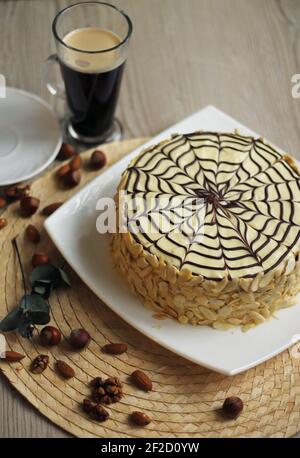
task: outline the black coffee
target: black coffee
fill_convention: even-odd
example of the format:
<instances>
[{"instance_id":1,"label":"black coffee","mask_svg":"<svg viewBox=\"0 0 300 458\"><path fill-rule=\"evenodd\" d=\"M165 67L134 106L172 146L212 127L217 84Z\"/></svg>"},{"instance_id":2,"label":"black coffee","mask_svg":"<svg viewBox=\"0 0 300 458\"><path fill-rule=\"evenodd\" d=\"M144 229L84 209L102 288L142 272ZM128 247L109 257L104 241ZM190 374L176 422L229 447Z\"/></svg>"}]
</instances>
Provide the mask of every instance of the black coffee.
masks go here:
<instances>
[{"instance_id":1,"label":"black coffee","mask_svg":"<svg viewBox=\"0 0 300 458\"><path fill-rule=\"evenodd\" d=\"M71 113L71 123L75 131L82 136L89 137L97 137L109 131L112 125L120 88L124 65L118 58L117 50L103 53L94 53L89 54L68 49L63 59L60 59L60 66L65 85L67 100ZM89 51L112 48L120 43L120 39L112 32L96 28L76 29L64 38L66 44L80 50Z\"/></svg>"}]
</instances>

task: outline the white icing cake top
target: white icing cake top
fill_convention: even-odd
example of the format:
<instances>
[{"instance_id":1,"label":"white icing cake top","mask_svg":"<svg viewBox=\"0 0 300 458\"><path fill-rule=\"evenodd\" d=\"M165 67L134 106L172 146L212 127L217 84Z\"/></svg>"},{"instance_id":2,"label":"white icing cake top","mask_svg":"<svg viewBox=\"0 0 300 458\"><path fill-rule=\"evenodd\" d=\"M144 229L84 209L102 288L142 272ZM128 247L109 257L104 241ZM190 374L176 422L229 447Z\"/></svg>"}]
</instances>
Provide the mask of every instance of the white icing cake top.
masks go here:
<instances>
[{"instance_id":1,"label":"white icing cake top","mask_svg":"<svg viewBox=\"0 0 300 458\"><path fill-rule=\"evenodd\" d=\"M252 277L261 272L265 273L277 267L291 251L296 252L299 247L300 223L300 177L292 159L260 140L235 134L203 132L197 132L186 135L175 135L170 139L142 152L124 173L121 188L127 191L129 199L129 229L136 241L142 244L145 250L179 269L188 268L193 274L212 279ZM136 201L141 198L142 208L137 208ZM167 223L166 231L163 223Z\"/></svg>"}]
</instances>

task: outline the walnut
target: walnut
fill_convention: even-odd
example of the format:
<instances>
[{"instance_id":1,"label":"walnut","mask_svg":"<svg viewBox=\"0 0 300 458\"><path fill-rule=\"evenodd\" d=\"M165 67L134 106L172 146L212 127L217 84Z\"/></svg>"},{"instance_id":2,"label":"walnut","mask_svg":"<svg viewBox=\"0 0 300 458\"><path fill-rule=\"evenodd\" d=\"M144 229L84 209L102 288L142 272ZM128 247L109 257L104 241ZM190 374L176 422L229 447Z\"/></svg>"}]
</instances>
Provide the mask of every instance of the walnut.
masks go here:
<instances>
[{"instance_id":1,"label":"walnut","mask_svg":"<svg viewBox=\"0 0 300 458\"><path fill-rule=\"evenodd\" d=\"M49 357L46 355L40 354L42 355L39 355L32 361L31 366L31 372L35 374L41 374L47 368L49 361Z\"/></svg>"},{"instance_id":2,"label":"walnut","mask_svg":"<svg viewBox=\"0 0 300 458\"><path fill-rule=\"evenodd\" d=\"M92 391L92 397L95 402L105 404L109 404L114 403L120 401L123 396L122 388L122 384L118 377L110 377L105 380L100 377L98 377L91 381Z\"/></svg>"}]
</instances>

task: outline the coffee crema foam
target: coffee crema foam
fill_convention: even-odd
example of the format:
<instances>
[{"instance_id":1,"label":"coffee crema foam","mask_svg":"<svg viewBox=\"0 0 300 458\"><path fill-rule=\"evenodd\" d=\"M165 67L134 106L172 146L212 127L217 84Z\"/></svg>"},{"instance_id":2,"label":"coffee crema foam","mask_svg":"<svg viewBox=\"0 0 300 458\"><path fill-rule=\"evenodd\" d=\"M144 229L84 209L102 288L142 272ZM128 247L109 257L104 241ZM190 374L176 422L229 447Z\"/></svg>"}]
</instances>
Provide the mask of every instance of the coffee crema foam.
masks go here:
<instances>
[{"instance_id":1,"label":"coffee crema foam","mask_svg":"<svg viewBox=\"0 0 300 458\"><path fill-rule=\"evenodd\" d=\"M69 49L65 47L62 49L60 57L65 64L77 71L85 73L94 73L110 71L122 64L125 59L119 48L109 51L112 48L122 43L120 37L113 32L105 29L88 27L89 28L80 28L70 32L65 36L63 40L66 45L76 49L77 50ZM95 53L87 54L92 51L99 51L99 53ZM100 52L100 51L108 50L106 52Z\"/></svg>"}]
</instances>

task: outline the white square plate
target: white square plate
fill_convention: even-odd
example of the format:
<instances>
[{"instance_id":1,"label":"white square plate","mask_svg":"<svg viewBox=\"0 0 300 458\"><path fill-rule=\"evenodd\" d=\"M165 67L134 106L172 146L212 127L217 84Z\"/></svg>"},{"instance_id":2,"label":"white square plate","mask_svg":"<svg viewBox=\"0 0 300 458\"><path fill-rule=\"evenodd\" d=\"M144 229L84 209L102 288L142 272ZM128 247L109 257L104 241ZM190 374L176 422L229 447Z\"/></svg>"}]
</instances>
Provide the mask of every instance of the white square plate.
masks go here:
<instances>
[{"instance_id":1,"label":"white square plate","mask_svg":"<svg viewBox=\"0 0 300 458\"><path fill-rule=\"evenodd\" d=\"M273 319L244 333L239 329L220 331L207 327L194 327L190 325L182 325L171 319L160 321L152 317L153 313L144 307L139 298L135 297L125 283L114 270L109 253L108 236L97 233L96 228L97 211L96 202L101 197L112 197L115 193L121 174L131 159L139 153L141 147L139 147L87 185L46 220L45 226L50 236L69 264L94 293L100 298L115 312L130 324L150 338L170 350L198 364L227 375L233 375L255 366L279 353L300 339L300 303L289 309L282 310L277 315L279 319ZM158 135L142 147L154 144L172 133L185 133L199 130L232 131L237 128L242 133L256 135L238 122L212 106L208 106Z\"/></svg>"}]
</instances>

